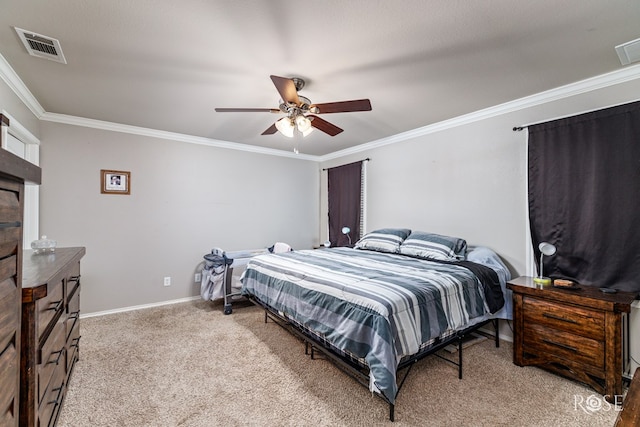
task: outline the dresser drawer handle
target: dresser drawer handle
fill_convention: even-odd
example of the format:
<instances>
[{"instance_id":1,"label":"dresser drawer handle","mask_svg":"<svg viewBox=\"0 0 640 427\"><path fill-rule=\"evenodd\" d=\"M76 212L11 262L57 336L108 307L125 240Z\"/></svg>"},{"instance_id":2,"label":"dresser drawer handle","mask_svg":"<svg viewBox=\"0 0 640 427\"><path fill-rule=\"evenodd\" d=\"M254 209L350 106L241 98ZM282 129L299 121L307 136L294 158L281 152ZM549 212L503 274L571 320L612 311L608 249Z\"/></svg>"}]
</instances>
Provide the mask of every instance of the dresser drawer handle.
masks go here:
<instances>
[{"instance_id":1,"label":"dresser drawer handle","mask_svg":"<svg viewBox=\"0 0 640 427\"><path fill-rule=\"evenodd\" d=\"M70 347L79 347L79 343L81 336L79 336L77 337L72 339Z\"/></svg>"},{"instance_id":2,"label":"dresser drawer handle","mask_svg":"<svg viewBox=\"0 0 640 427\"><path fill-rule=\"evenodd\" d=\"M59 311L62 307L64 301L63 299L56 301L54 301L50 302L50 305L56 304L52 307L50 307L45 310L49 311L50 310L55 311Z\"/></svg>"},{"instance_id":3,"label":"dresser drawer handle","mask_svg":"<svg viewBox=\"0 0 640 427\"><path fill-rule=\"evenodd\" d=\"M543 342L552 345L568 350L574 352L578 352L578 349L574 347L564 344L544 339Z\"/></svg>"},{"instance_id":4,"label":"dresser drawer handle","mask_svg":"<svg viewBox=\"0 0 640 427\"><path fill-rule=\"evenodd\" d=\"M51 360L46 363L48 364L55 363L55 365L58 365L64 351L64 347L60 350L55 352L50 353L53 355L53 354L57 354L58 355L56 359L53 361Z\"/></svg>"},{"instance_id":5,"label":"dresser drawer handle","mask_svg":"<svg viewBox=\"0 0 640 427\"><path fill-rule=\"evenodd\" d=\"M69 319L78 319L80 311L78 311L80 310L69 313Z\"/></svg>"},{"instance_id":6,"label":"dresser drawer handle","mask_svg":"<svg viewBox=\"0 0 640 427\"><path fill-rule=\"evenodd\" d=\"M569 323L575 324L579 323L575 320L573 319L568 319L561 316L555 315L551 313L545 313L547 312L543 313L543 317L544 317L556 320L563 321Z\"/></svg>"},{"instance_id":7,"label":"dresser drawer handle","mask_svg":"<svg viewBox=\"0 0 640 427\"><path fill-rule=\"evenodd\" d=\"M57 394L55 398L55 400L47 402L49 403L47 404L52 404L55 406L54 407L60 404L61 403L60 398L61 397L64 386L64 383L63 383L59 386L61 387L53 388L52 391L57 392Z\"/></svg>"},{"instance_id":8,"label":"dresser drawer handle","mask_svg":"<svg viewBox=\"0 0 640 427\"><path fill-rule=\"evenodd\" d=\"M21 222L19 221L15 221L17 222L4 222L0 223L0 229L9 228L16 228L21 226Z\"/></svg>"},{"instance_id":9,"label":"dresser drawer handle","mask_svg":"<svg viewBox=\"0 0 640 427\"><path fill-rule=\"evenodd\" d=\"M68 282L74 282L78 283L80 280L81 275L75 275L77 276L73 276L69 277Z\"/></svg>"}]
</instances>

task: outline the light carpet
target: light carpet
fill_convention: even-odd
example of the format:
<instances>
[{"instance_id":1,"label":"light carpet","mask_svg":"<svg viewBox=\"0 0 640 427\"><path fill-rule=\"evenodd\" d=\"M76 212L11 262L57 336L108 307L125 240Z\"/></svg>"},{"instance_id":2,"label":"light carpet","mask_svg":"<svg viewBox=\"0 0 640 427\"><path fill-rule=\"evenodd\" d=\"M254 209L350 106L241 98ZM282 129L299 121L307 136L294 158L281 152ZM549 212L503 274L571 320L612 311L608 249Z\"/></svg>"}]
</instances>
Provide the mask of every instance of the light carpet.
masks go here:
<instances>
[{"instance_id":1,"label":"light carpet","mask_svg":"<svg viewBox=\"0 0 640 427\"><path fill-rule=\"evenodd\" d=\"M485 340L464 350L464 379L458 380L456 367L434 356L429 357L416 364L397 398L395 424L388 421L388 405L327 361L305 357L303 343L272 322L264 323L263 311L254 306L234 307L233 315L223 316L220 303L195 301L81 320L80 361L76 364L58 423L59 427L144 426L380 426L613 426L617 412L590 388L532 367L518 367L512 364L512 346L505 341L496 349L492 340Z\"/></svg>"}]
</instances>

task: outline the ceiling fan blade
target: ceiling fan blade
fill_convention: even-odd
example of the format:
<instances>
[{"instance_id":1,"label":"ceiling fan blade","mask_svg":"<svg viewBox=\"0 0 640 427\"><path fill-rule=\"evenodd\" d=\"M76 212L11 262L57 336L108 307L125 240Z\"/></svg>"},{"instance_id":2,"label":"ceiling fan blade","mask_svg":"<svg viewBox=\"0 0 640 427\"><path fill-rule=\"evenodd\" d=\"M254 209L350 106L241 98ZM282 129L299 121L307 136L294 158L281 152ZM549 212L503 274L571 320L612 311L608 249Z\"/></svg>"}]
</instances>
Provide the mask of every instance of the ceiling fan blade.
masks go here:
<instances>
[{"instance_id":1,"label":"ceiling fan blade","mask_svg":"<svg viewBox=\"0 0 640 427\"><path fill-rule=\"evenodd\" d=\"M275 133L278 131L275 125L275 123L273 124L260 135L270 135Z\"/></svg>"},{"instance_id":2,"label":"ceiling fan blade","mask_svg":"<svg viewBox=\"0 0 640 427\"><path fill-rule=\"evenodd\" d=\"M282 112L278 109L266 108L215 108L216 113L217 112L263 112L280 113Z\"/></svg>"},{"instance_id":3,"label":"ceiling fan blade","mask_svg":"<svg viewBox=\"0 0 640 427\"><path fill-rule=\"evenodd\" d=\"M293 103L296 105L300 104L295 84L292 79L271 75L270 77L283 100L288 103Z\"/></svg>"},{"instance_id":4,"label":"ceiling fan blade","mask_svg":"<svg viewBox=\"0 0 640 427\"><path fill-rule=\"evenodd\" d=\"M367 111L371 111L372 108L369 99L359 99L361 100L356 100L336 102L325 103L319 104L312 104L310 108L317 108L316 114L339 113L344 112Z\"/></svg>"},{"instance_id":5,"label":"ceiling fan blade","mask_svg":"<svg viewBox=\"0 0 640 427\"><path fill-rule=\"evenodd\" d=\"M311 126L324 132L333 137L342 132L344 130L319 117L311 115L306 116L311 118Z\"/></svg>"}]
</instances>

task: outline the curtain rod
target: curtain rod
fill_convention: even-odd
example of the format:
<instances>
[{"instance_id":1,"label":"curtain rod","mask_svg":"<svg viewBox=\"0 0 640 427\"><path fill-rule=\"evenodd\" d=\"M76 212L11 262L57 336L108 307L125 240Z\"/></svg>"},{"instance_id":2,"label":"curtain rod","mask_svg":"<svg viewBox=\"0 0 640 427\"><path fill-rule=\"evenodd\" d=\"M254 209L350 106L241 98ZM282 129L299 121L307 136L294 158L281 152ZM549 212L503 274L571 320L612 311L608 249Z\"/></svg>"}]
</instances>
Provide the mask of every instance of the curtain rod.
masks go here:
<instances>
[{"instance_id":1,"label":"curtain rod","mask_svg":"<svg viewBox=\"0 0 640 427\"><path fill-rule=\"evenodd\" d=\"M639 99L634 101L627 101L620 103L598 108L585 111L579 113L575 113L545 120L533 123L512 127L512 131L521 131L530 126L549 122L577 116L584 114L586 114L617 107L620 106L634 103L640 101Z\"/></svg>"},{"instance_id":2,"label":"curtain rod","mask_svg":"<svg viewBox=\"0 0 640 427\"><path fill-rule=\"evenodd\" d=\"M364 159L359 161L348 163L350 164L360 162L370 161L372 159L368 158L366 158ZM322 171L326 171L327 170L332 168L323 168ZM338 166L333 166L336 167L340 167ZM345 165L341 165L339 166L343 166Z\"/></svg>"}]
</instances>

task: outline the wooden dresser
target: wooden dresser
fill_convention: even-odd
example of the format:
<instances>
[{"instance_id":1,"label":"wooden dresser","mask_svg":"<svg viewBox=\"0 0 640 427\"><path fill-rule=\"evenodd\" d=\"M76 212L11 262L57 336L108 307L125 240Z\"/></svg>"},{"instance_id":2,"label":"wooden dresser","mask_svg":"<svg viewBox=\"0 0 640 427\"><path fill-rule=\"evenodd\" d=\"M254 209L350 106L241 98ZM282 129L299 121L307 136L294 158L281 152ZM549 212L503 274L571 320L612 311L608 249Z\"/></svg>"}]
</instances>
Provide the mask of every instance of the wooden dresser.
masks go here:
<instances>
[{"instance_id":1,"label":"wooden dresser","mask_svg":"<svg viewBox=\"0 0 640 427\"><path fill-rule=\"evenodd\" d=\"M514 311L514 335L513 362L518 366L535 365L563 376L585 383L604 396L606 400L612 403L620 403L622 399L622 318L624 313L629 313L631 304L635 298L635 293L621 292L613 294L605 294L595 287L577 285L578 289L572 290L556 288L550 285L542 286L535 284L531 277L519 277L508 282L507 287L513 291Z\"/></svg>"},{"instance_id":2,"label":"wooden dresser","mask_svg":"<svg viewBox=\"0 0 640 427\"><path fill-rule=\"evenodd\" d=\"M24 181L39 184L41 176L40 168L23 160L3 149L0 149L0 426L17 426L19 418L19 390L21 299L22 254L22 227L24 204ZM8 120L0 114L0 121L3 126L8 124Z\"/></svg>"},{"instance_id":3,"label":"wooden dresser","mask_svg":"<svg viewBox=\"0 0 640 427\"><path fill-rule=\"evenodd\" d=\"M72 370L79 357L80 271L80 261L85 253L85 247L56 248L55 252L46 254L35 254L30 250L24 252L23 273L22 302L20 408L20 426L25 427L55 426Z\"/></svg>"}]
</instances>

